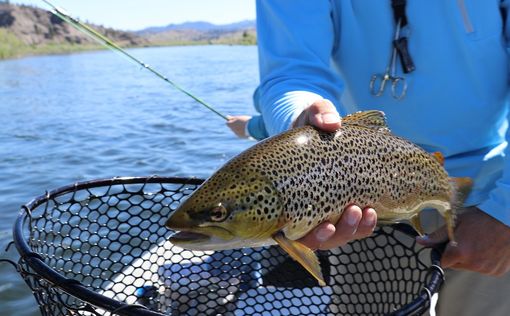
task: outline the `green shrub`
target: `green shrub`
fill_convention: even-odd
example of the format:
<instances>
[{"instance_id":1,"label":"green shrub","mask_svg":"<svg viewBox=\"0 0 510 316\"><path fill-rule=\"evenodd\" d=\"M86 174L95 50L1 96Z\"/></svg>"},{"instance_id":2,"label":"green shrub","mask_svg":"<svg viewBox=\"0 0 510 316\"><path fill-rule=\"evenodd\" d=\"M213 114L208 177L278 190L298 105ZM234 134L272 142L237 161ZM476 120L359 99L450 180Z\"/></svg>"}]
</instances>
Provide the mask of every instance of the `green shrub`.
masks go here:
<instances>
[{"instance_id":1,"label":"green shrub","mask_svg":"<svg viewBox=\"0 0 510 316\"><path fill-rule=\"evenodd\" d=\"M4 59L8 58L17 57L22 55L27 54L30 49L28 45L25 44L20 40L12 33L4 28L0 28L0 59Z\"/></svg>"}]
</instances>

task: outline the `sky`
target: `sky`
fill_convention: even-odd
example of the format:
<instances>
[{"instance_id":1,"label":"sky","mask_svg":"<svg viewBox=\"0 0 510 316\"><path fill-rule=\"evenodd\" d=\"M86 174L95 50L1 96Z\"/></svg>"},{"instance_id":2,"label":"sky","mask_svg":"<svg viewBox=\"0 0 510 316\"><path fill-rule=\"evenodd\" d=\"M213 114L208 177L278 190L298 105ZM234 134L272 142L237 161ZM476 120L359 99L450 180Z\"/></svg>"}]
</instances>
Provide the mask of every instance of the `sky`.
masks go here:
<instances>
[{"instance_id":1,"label":"sky","mask_svg":"<svg viewBox=\"0 0 510 316\"><path fill-rule=\"evenodd\" d=\"M138 30L152 26L162 26L190 21L205 21L217 24L224 24L246 20L255 20L255 0L147 0L143 1L123 0L48 0L57 6L64 9L72 16L78 18L82 21L125 30ZM11 0L10 2L16 4L26 4L42 8L50 8L42 0Z\"/></svg>"}]
</instances>

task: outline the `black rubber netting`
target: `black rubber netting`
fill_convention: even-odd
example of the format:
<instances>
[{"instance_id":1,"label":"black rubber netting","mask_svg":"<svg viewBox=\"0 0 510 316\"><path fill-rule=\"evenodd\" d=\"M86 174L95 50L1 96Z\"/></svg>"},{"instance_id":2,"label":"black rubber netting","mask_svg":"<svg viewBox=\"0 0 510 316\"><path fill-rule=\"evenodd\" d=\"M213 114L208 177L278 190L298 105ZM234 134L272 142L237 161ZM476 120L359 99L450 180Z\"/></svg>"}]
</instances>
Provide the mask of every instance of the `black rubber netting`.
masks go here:
<instances>
[{"instance_id":1,"label":"black rubber netting","mask_svg":"<svg viewBox=\"0 0 510 316\"><path fill-rule=\"evenodd\" d=\"M176 247L167 241L172 232L164 226L166 220L184 198L195 190L203 180L195 179L156 177L139 177L88 181L57 189L35 199L23 207L14 228L14 240L21 257L18 264L18 270L33 292L43 315L386 315L420 315L429 307L430 295L437 291L442 282L442 271L438 266L439 252L422 248L415 244L413 231L404 225L388 226L378 229L372 237L353 242L339 249L318 252L327 286L321 288L312 277L277 247L249 248L215 252L193 252Z\"/></svg>"}]
</instances>

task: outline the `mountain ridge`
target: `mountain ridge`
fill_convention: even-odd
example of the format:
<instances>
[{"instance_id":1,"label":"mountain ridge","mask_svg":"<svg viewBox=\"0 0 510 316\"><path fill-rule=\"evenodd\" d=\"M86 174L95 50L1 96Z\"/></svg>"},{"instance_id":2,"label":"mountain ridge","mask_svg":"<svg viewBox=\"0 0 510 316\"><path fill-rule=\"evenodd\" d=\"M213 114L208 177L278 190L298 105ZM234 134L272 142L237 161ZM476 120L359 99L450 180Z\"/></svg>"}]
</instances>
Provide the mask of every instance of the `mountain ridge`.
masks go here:
<instances>
[{"instance_id":1,"label":"mountain ridge","mask_svg":"<svg viewBox=\"0 0 510 316\"><path fill-rule=\"evenodd\" d=\"M172 23L165 26L154 26L135 31L135 33L140 34L151 34L173 30L194 30L205 31L222 30L229 31L243 29L255 29L255 20L244 20L242 21L225 24L214 24L209 22L203 21L190 21L177 24Z\"/></svg>"}]
</instances>

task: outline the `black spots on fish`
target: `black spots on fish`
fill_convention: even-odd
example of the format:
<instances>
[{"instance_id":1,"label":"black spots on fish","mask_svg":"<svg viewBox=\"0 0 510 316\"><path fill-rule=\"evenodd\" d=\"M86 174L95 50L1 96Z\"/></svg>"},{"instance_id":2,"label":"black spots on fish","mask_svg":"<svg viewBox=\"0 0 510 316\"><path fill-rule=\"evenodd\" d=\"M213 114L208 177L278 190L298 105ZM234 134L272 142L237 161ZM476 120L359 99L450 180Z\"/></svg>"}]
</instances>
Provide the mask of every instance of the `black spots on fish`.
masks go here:
<instances>
[{"instance_id":1,"label":"black spots on fish","mask_svg":"<svg viewBox=\"0 0 510 316\"><path fill-rule=\"evenodd\" d=\"M329 139L328 133L318 133L311 128L291 131L291 135L273 139L257 144L249 154L242 154L242 159L234 158L230 172L224 172L224 179L216 181L216 187L221 186L228 187L230 192L226 196L212 188L206 193L210 196L225 198L235 196L238 205L247 205L246 219L254 217L259 221L278 218L282 208L281 220L291 223L297 228L311 227L343 210L346 204L355 201L362 204L375 201L382 196L387 197L397 204L405 200L410 192L440 192L449 186L443 172L437 167L437 163L428 161L428 155L404 140L393 136L387 132L378 132L373 129L345 125L336 137ZM306 136L308 141L304 144L296 145L295 139ZM261 183L260 179L267 179L270 184ZM202 199L200 203L212 203L207 199Z\"/></svg>"}]
</instances>

